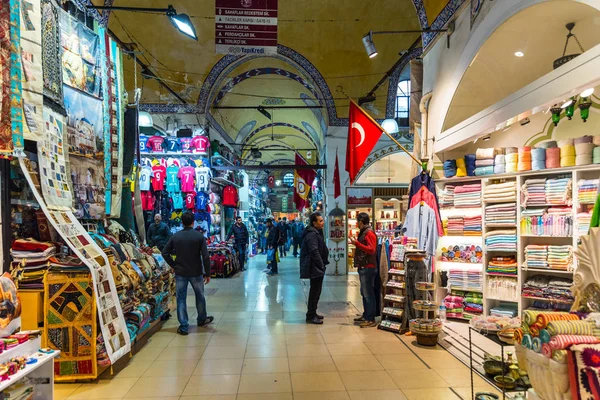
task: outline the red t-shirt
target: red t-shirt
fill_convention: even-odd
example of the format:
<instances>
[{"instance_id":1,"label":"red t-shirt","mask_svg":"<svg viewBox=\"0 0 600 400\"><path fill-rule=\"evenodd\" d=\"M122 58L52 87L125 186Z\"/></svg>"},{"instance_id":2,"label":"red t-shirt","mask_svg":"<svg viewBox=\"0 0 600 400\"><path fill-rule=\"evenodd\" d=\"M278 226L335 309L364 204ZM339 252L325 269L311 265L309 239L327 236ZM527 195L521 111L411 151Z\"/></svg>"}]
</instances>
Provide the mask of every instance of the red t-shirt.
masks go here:
<instances>
[{"instance_id":1,"label":"red t-shirt","mask_svg":"<svg viewBox=\"0 0 600 400\"><path fill-rule=\"evenodd\" d=\"M192 151L191 146L192 138L188 137L180 138L181 150L184 153L191 153Z\"/></svg>"},{"instance_id":2,"label":"red t-shirt","mask_svg":"<svg viewBox=\"0 0 600 400\"><path fill-rule=\"evenodd\" d=\"M181 190L184 192L193 192L195 188L195 184L194 180L195 174L195 167L183 167L179 169L178 176L181 181Z\"/></svg>"},{"instance_id":3,"label":"red t-shirt","mask_svg":"<svg viewBox=\"0 0 600 400\"><path fill-rule=\"evenodd\" d=\"M154 203L155 199L150 191L142 191L141 193L142 207L143 211L152 211L154 208Z\"/></svg>"},{"instance_id":4,"label":"red t-shirt","mask_svg":"<svg viewBox=\"0 0 600 400\"><path fill-rule=\"evenodd\" d=\"M195 136L194 138L193 136L191 143L191 147L194 148L194 152L197 153L206 154L208 149L209 141L209 139L205 136Z\"/></svg>"},{"instance_id":5,"label":"red t-shirt","mask_svg":"<svg viewBox=\"0 0 600 400\"><path fill-rule=\"evenodd\" d=\"M239 198L238 197L238 193L237 189L233 186L229 186L225 187L223 191L223 206L237 207L238 202Z\"/></svg>"},{"instance_id":6,"label":"red t-shirt","mask_svg":"<svg viewBox=\"0 0 600 400\"><path fill-rule=\"evenodd\" d=\"M151 149L153 153L154 152L163 152L163 146L164 138L159 136L153 136L148 139L147 143L147 147Z\"/></svg>"},{"instance_id":7,"label":"red t-shirt","mask_svg":"<svg viewBox=\"0 0 600 400\"><path fill-rule=\"evenodd\" d=\"M195 204L196 192L188 192L187 194L186 192L185 202L186 208L189 209L193 209L195 208Z\"/></svg>"},{"instance_id":8,"label":"red t-shirt","mask_svg":"<svg viewBox=\"0 0 600 400\"><path fill-rule=\"evenodd\" d=\"M166 168L161 165L157 165L152 167L153 176L152 180L152 184L154 191L161 191L165 189L166 172Z\"/></svg>"}]
</instances>

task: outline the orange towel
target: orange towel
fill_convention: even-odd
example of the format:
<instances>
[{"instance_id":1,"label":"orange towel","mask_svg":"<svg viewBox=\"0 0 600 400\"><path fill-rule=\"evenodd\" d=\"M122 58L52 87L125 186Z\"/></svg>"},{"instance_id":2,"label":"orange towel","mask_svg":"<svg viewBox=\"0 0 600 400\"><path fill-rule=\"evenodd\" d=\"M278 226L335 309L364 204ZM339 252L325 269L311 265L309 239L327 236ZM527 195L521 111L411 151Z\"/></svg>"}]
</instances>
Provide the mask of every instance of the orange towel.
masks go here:
<instances>
[{"instance_id":1,"label":"orange towel","mask_svg":"<svg viewBox=\"0 0 600 400\"><path fill-rule=\"evenodd\" d=\"M580 320L579 316L575 314L564 313L558 312L551 312L547 313L542 313L537 316L536 324L542 329L546 329L548 323L552 321L565 320Z\"/></svg>"}]
</instances>

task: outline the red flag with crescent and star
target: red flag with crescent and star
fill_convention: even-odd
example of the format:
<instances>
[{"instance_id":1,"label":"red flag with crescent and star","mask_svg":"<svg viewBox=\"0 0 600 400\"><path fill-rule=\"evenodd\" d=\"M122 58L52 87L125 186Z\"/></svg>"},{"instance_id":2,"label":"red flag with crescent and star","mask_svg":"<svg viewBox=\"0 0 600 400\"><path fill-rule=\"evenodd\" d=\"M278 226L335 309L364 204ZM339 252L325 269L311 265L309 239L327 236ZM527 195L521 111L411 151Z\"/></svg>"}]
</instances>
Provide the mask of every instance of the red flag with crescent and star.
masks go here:
<instances>
[{"instance_id":1,"label":"red flag with crescent and star","mask_svg":"<svg viewBox=\"0 0 600 400\"><path fill-rule=\"evenodd\" d=\"M347 141L346 160L346 165L345 170L349 173L351 185L353 184L356 176L360 170L382 134L383 130L380 125L359 106L352 99L350 103L348 137Z\"/></svg>"}]
</instances>

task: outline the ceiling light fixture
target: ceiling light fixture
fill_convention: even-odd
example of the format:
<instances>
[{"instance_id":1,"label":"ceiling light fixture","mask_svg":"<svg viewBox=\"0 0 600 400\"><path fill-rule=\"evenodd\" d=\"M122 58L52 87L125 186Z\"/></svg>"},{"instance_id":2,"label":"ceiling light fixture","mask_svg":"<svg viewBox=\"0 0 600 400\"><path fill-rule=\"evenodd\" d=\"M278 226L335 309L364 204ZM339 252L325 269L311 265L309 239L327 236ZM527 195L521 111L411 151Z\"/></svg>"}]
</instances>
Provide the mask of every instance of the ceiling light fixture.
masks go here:
<instances>
[{"instance_id":1,"label":"ceiling light fixture","mask_svg":"<svg viewBox=\"0 0 600 400\"><path fill-rule=\"evenodd\" d=\"M261 189L263 193L267 192L267 188L264 186L262 186Z\"/></svg>"},{"instance_id":2,"label":"ceiling light fixture","mask_svg":"<svg viewBox=\"0 0 600 400\"><path fill-rule=\"evenodd\" d=\"M589 97L593 94L594 90L594 88L590 88L585 90L580 94L581 99L578 107L580 110L580 114L583 121L585 123L589 117L589 116L590 111L589 110L592 104L591 100Z\"/></svg>"},{"instance_id":3,"label":"ceiling light fixture","mask_svg":"<svg viewBox=\"0 0 600 400\"><path fill-rule=\"evenodd\" d=\"M515 56L520 58L521 57L525 56L524 55L524 53L520 51L518 51L514 53Z\"/></svg>"},{"instance_id":4,"label":"ceiling light fixture","mask_svg":"<svg viewBox=\"0 0 600 400\"><path fill-rule=\"evenodd\" d=\"M563 109L565 109L565 113L568 119L571 120L574 114L576 99L577 98L573 97L565 102L562 106Z\"/></svg>"},{"instance_id":5,"label":"ceiling light fixture","mask_svg":"<svg viewBox=\"0 0 600 400\"><path fill-rule=\"evenodd\" d=\"M391 119L386 119L382 122L381 127L387 132L391 134L397 133L399 131L399 127L397 122L395 119L389 118Z\"/></svg>"},{"instance_id":6,"label":"ceiling light fixture","mask_svg":"<svg viewBox=\"0 0 600 400\"><path fill-rule=\"evenodd\" d=\"M572 31L575 27L575 23L571 22L565 26L568 31L568 33L566 37L566 41L564 46L563 55L557 59L553 63L553 68L556 69L580 55L584 50L577 37ZM572 36L577 44L581 52L581 53L570 54L568 55L566 54L568 46L569 41Z\"/></svg>"},{"instance_id":7,"label":"ceiling light fixture","mask_svg":"<svg viewBox=\"0 0 600 400\"><path fill-rule=\"evenodd\" d=\"M153 127L153 119L150 113L142 111L138 113L138 126L141 127Z\"/></svg>"},{"instance_id":8,"label":"ceiling light fixture","mask_svg":"<svg viewBox=\"0 0 600 400\"><path fill-rule=\"evenodd\" d=\"M103 6L89 5L86 8L101 10L121 11L153 13L164 14L169 17L172 24L184 35L197 41L198 39L195 28L190 18L187 14L177 14L175 9L171 4L166 8L157 8L135 7L104 6Z\"/></svg>"},{"instance_id":9,"label":"ceiling light fixture","mask_svg":"<svg viewBox=\"0 0 600 400\"><path fill-rule=\"evenodd\" d=\"M373 39L373 35L380 34L398 34L429 33L434 33L447 32L447 47L450 48L450 35L454 32L455 26L455 21L450 21L447 29L435 29L413 30L385 31L370 31L362 37L362 41L366 51L369 58L375 58L378 54Z\"/></svg>"},{"instance_id":10,"label":"ceiling light fixture","mask_svg":"<svg viewBox=\"0 0 600 400\"><path fill-rule=\"evenodd\" d=\"M554 124L554 126L557 126L560 121L560 116L562 112L563 108L557 104L554 104L551 109L550 107L550 111L552 114L552 121Z\"/></svg>"},{"instance_id":11,"label":"ceiling light fixture","mask_svg":"<svg viewBox=\"0 0 600 400\"><path fill-rule=\"evenodd\" d=\"M585 90L580 94L581 99L582 98L586 98L591 96L594 92L594 88L589 88Z\"/></svg>"},{"instance_id":12,"label":"ceiling light fixture","mask_svg":"<svg viewBox=\"0 0 600 400\"><path fill-rule=\"evenodd\" d=\"M491 138L491 136L487 135L489 136L487 136L483 138L482 137L482 141L489 141Z\"/></svg>"},{"instance_id":13,"label":"ceiling light fixture","mask_svg":"<svg viewBox=\"0 0 600 400\"><path fill-rule=\"evenodd\" d=\"M370 32L364 35L362 39L365 49L369 58L373 58L377 56L379 54L378 53L374 44L372 36L372 32L370 30Z\"/></svg>"}]
</instances>

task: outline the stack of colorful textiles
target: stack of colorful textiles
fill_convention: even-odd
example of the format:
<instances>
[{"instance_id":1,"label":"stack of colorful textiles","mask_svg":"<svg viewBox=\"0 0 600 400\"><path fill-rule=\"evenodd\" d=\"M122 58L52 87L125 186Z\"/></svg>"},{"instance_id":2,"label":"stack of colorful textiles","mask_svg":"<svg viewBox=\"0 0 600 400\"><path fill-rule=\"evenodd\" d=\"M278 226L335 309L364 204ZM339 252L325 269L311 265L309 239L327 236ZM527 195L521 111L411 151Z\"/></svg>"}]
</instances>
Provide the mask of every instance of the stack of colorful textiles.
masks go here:
<instances>
[{"instance_id":1,"label":"stack of colorful textiles","mask_svg":"<svg viewBox=\"0 0 600 400\"><path fill-rule=\"evenodd\" d=\"M545 185L545 189L546 203L554 205L570 205L572 197L571 195L572 191L572 178L558 178L556 179L547 179Z\"/></svg>"},{"instance_id":2,"label":"stack of colorful textiles","mask_svg":"<svg viewBox=\"0 0 600 400\"><path fill-rule=\"evenodd\" d=\"M506 317L513 318L518 315L518 306L516 303L506 302L507 303L501 302L499 305L491 309L490 310L490 315L498 317Z\"/></svg>"},{"instance_id":3,"label":"stack of colorful textiles","mask_svg":"<svg viewBox=\"0 0 600 400\"><path fill-rule=\"evenodd\" d=\"M538 209L527 209L522 211L521 215L520 228L521 234L525 235L540 236L549 236L564 237L571 236L573 232L573 221L571 208L562 208L554 207L547 209L540 208Z\"/></svg>"},{"instance_id":4,"label":"stack of colorful textiles","mask_svg":"<svg viewBox=\"0 0 600 400\"><path fill-rule=\"evenodd\" d=\"M530 277L529 277L523 285L522 294L525 297L535 297L549 299L564 302L573 302L573 296L570 288L573 283L572 279L564 278L559 278L546 275L535 275Z\"/></svg>"},{"instance_id":5,"label":"stack of colorful textiles","mask_svg":"<svg viewBox=\"0 0 600 400\"><path fill-rule=\"evenodd\" d=\"M455 186L454 191L454 206L457 208L475 208L481 206L481 184L480 183L476 184L468 184L459 186Z\"/></svg>"},{"instance_id":6,"label":"stack of colorful textiles","mask_svg":"<svg viewBox=\"0 0 600 400\"><path fill-rule=\"evenodd\" d=\"M507 173L513 173L517 172L518 168L518 164L519 158L518 153L518 149L513 147L510 147L505 149L505 160L506 164L505 171Z\"/></svg>"},{"instance_id":7,"label":"stack of colorful textiles","mask_svg":"<svg viewBox=\"0 0 600 400\"><path fill-rule=\"evenodd\" d=\"M522 197L521 201L523 206L546 205L546 179L541 179L530 179L526 180L522 187Z\"/></svg>"},{"instance_id":8,"label":"stack of colorful textiles","mask_svg":"<svg viewBox=\"0 0 600 400\"><path fill-rule=\"evenodd\" d=\"M485 218L487 226L500 225L507 225L516 226L517 214L516 208L516 204L504 204L500 205L496 205L488 206L485 209Z\"/></svg>"},{"instance_id":9,"label":"stack of colorful textiles","mask_svg":"<svg viewBox=\"0 0 600 400\"><path fill-rule=\"evenodd\" d=\"M532 170L536 171L538 170L542 170L546 168L546 149L544 148L534 148L531 150L532 164Z\"/></svg>"},{"instance_id":10,"label":"stack of colorful textiles","mask_svg":"<svg viewBox=\"0 0 600 400\"><path fill-rule=\"evenodd\" d=\"M475 171L476 167L475 162L476 164L476 155L474 154L466 154L464 158L466 167L467 175L470 176L475 176Z\"/></svg>"},{"instance_id":11,"label":"stack of colorful textiles","mask_svg":"<svg viewBox=\"0 0 600 400\"><path fill-rule=\"evenodd\" d=\"M464 218L461 216L450 216L447 221L446 235L451 236L464 236Z\"/></svg>"},{"instance_id":12,"label":"stack of colorful textiles","mask_svg":"<svg viewBox=\"0 0 600 400\"><path fill-rule=\"evenodd\" d=\"M457 167L456 160L452 159L448 160L447 160L443 162L444 175L446 178L450 178L456 176L457 171Z\"/></svg>"},{"instance_id":13,"label":"stack of colorful textiles","mask_svg":"<svg viewBox=\"0 0 600 400\"><path fill-rule=\"evenodd\" d=\"M439 198L440 208L450 208L454 206L454 190L455 186L453 185L445 185L444 189L441 192Z\"/></svg>"},{"instance_id":14,"label":"stack of colorful textiles","mask_svg":"<svg viewBox=\"0 0 600 400\"><path fill-rule=\"evenodd\" d=\"M464 236L482 236L482 219L480 215L474 216L464 216Z\"/></svg>"},{"instance_id":15,"label":"stack of colorful textiles","mask_svg":"<svg viewBox=\"0 0 600 400\"><path fill-rule=\"evenodd\" d=\"M525 264L527 268L546 269L548 268L548 246L544 245L527 245L525 248Z\"/></svg>"},{"instance_id":16,"label":"stack of colorful textiles","mask_svg":"<svg viewBox=\"0 0 600 400\"><path fill-rule=\"evenodd\" d=\"M508 277L489 276L487 282L487 294L488 298L497 299L508 301L518 301L519 297L519 287L518 280Z\"/></svg>"},{"instance_id":17,"label":"stack of colorful textiles","mask_svg":"<svg viewBox=\"0 0 600 400\"><path fill-rule=\"evenodd\" d=\"M568 245L559 246L555 245L548 245L548 265L550 269L563 270L569 271L573 269L573 251L572 246Z\"/></svg>"},{"instance_id":18,"label":"stack of colorful textiles","mask_svg":"<svg viewBox=\"0 0 600 400\"><path fill-rule=\"evenodd\" d=\"M546 167L547 169L558 168L560 167L560 148L556 147L552 148L547 148L546 151Z\"/></svg>"},{"instance_id":19,"label":"stack of colorful textiles","mask_svg":"<svg viewBox=\"0 0 600 400\"><path fill-rule=\"evenodd\" d=\"M578 166L587 165L592 164L593 158L593 150L595 147L591 136L585 136L574 139L575 153L576 154L575 163Z\"/></svg>"},{"instance_id":20,"label":"stack of colorful textiles","mask_svg":"<svg viewBox=\"0 0 600 400\"><path fill-rule=\"evenodd\" d=\"M593 164L600 164L600 146L598 146L593 149L593 158L592 160Z\"/></svg>"},{"instance_id":21,"label":"stack of colorful textiles","mask_svg":"<svg viewBox=\"0 0 600 400\"><path fill-rule=\"evenodd\" d=\"M463 303L464 307L463 317L469 319L482 314L483 312L483 295L480 293L470 292L466 292Z\"/></svg>"},{"instance_id":22,"label":"stack of colorful textiles","mask_svg":"<svg viewBox=\"0 0 600 400\"><path fill-rule=\"evenodd\" d=\"M483 279L482 272L477 270L450 269L448 275L448 285L451 287L460 288L465 290L482 291Z\"/></svg>"},{"instance_id":23,"label":"stack of colorful textiles","mask_svg":"<svg viewBox=\"0 0 600 400\"><path fill-rule=\"evenodd\" d=\"M23 289L43 289L43 279L48 269L50 260L56 253L56 248L54 244L49 242L41 242L31 238L29 239L18 239L13 242L11 248L11 254L12 258L11 269L19 282L19 287Z\"/></svg>"},{"instance_id":24,"label":"stack of colorful textiles","mask_svg":"<svg viewBox=\"0 0 600 400\"><path fill-rule=\"evenodd\" d=\"M458 158L460 159L456 159L456 176L459 177L463 177L467 176L467 170L464 158Z\"/></svg>"},{"instance_id":25,"label":"stack of colorful textiles","mask_svg":"<svg viewBox=\"0 0 600 400\"><path fill-rule=\"evenodd\" d=\"M487 232L485 236L485 243L488 250L501 251L516 251L517 247L517 238L516 229L509 229L507 230L499 230Z\"/></svg>"},{"instance_id":26,"label":"stack of colorful textiles","mask_svg":"<svg viewBox=\"0 0 600 400\"><path fill-rule=\"evenodd\" d=\"M505 155L503 154L499 154L495 156L494 163L494 174L501 174L506 172L506 164Z\"/></svg>"},{"instance_id":27,"label":"stack of colorful textiles","mask_svg":"<svg viewBox=\"0 0 600 400\"><path fill-rule=\"evenodd\" d=\"M567 139L558 141L558 145L560 149L560 167L570 167L575 166L576 159L575 156L575 149L573 139Z\"/></svg>"},{"instance_id":28,"label":"stack of colorful textiles","mask_svg":"<svg viewBox=\"0 0 600 400\"><path fill-rule=\"evenodd\" d=\"M532 164L531 147L527 146L526 146L519 148L519 153L518 170L519 172L531 170L532 166Z\"/></svg>"},{"instance_id":29,"label":"stack of colorful textiles","mask_svg":"<svg viewBox=\"0 0 600 400\"><path fill-rule=\"evenodd\" d=\"M492 184L485 187L483 198L485 202L491 203L516 202L517 197L516 181L503 182L505 183Z\"/></svg>"},{"instance_id":30,"label":"stack of colorful textiles","mask_svg":"<svg viewBox=\"0 0 600 400\"><path fill-rule=\"evenodd\" d=\"M594 204L596 200L598 192L599 185L600 179L588 180L582 180L577 181L577 192L578 200L579 204Z\"/></svg>"},{"instance_id":31,"label":"stack of colorful textiles","mask_svg":"<svg viewBox=\"0 0 600 400\"><path fill-rule=\"evenodd\" d=\"M484 148L479 148L476 152L476 161L475 163L476 167L475 171L475 175L479 176L484 175L489 175L494 173L494 160L496 155L502 153L498 150L502 150L504 149Z\"/></svg>"},{"instance_id":32,"label":"stack of colorful textiles","mask_svg":"<svg viewBox=\"0 0 600 400\"><path fill-rule=\"evenodd\" d=\"M446 316L452 318L463 318L464 304L463 306L464 298L464 293L462 292L452 290L451 293L444 298L443 302L446 308Z\"/></svg>"},{"instance_id":33,"label":"stack of colorful textiles","mask_svg":"<svg viewBox=\"0 0 600 400\"><path fill-rule=\"evenodd\" d=\"M451 245L447 247L442 247L441 252L441 261L449 262L472 263L482 263L482 250L480 246L474 245Z\"/></svg>"},{"instance_id":34,"label":"stack of colorful textiles","mask_svg":"<svg viewBox=\"0 0 600 400\"><path fill-rule=\"evenodd\" d=\"M577 236L580 236L587 235L589 231L590 225L591 223L592 213L588 212L584 212L582 213L578 213L576 216L576 230Z\"/></svg>"},{"instance_id":35,"label":"stack of colorful textiles","mask_svg":"<svg viewBox=\"0 0 600 400\"><path fill-rule=\"evenodd\" d=\"M510 276L517 276L517 271L518 265L516 259L513 257L502 257L496 256L491 259L488 264L487 269L488 273L500 274Z\"/></svg>"}]
</instances>

